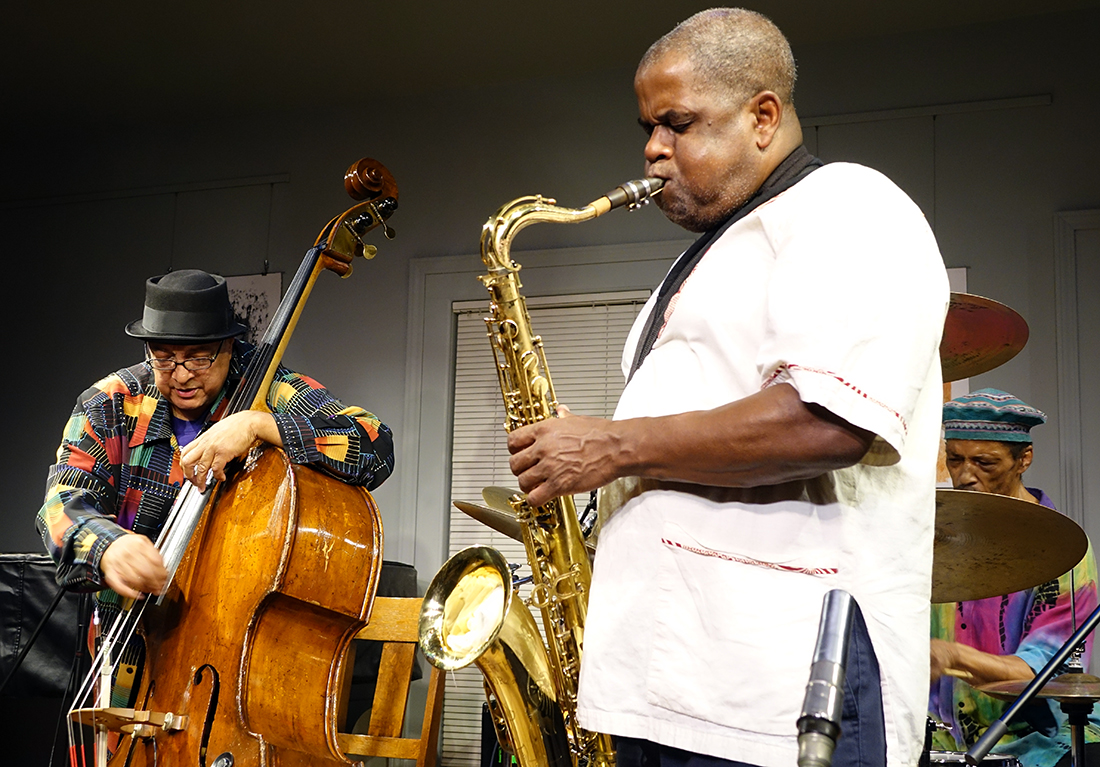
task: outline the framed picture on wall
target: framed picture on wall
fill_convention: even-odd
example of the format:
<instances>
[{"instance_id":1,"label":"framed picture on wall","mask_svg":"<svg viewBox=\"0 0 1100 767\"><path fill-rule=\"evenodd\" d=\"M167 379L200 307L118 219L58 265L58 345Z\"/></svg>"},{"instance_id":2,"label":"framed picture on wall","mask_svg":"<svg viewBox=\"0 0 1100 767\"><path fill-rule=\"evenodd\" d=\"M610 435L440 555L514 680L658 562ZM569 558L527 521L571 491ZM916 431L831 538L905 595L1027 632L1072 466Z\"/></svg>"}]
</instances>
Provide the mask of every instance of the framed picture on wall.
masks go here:
<instances>
[{"instance_id":1,"label":"framed picture on wall","mask_svg":"<svg viewBox=\"0 0 1100 767\"><path fill-rule=\"evenodd\" d=\"M249 328L243 339L254 345L259 342L280 302L281 296L282 272L270 272L263 274L227 276L226 281L230 299L237 320Z\"/></svg>"}]
</instances>

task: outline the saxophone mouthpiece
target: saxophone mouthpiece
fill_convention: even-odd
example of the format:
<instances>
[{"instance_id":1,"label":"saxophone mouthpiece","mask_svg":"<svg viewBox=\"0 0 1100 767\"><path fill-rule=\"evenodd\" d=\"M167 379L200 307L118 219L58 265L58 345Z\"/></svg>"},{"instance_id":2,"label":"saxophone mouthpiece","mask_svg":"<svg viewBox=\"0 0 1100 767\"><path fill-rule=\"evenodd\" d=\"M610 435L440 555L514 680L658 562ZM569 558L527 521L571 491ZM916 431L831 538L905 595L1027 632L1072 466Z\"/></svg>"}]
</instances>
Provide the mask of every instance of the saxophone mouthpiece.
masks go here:
<instances>
[{"instance_id":1,"label":"saxophone mouthpiece","mask_svg":"<svg viewBox=\"0 0 1100 767\"><path fill-rule=\"evenodd\" d=\"M600 215L625 204L628 210L636 210L647 204L653 196L659 193L665 183L664 179L652 177L629 181L617 187L602 198L596 201L592 205L597 211L597 215Z\"/></svg>"}]
</instances>

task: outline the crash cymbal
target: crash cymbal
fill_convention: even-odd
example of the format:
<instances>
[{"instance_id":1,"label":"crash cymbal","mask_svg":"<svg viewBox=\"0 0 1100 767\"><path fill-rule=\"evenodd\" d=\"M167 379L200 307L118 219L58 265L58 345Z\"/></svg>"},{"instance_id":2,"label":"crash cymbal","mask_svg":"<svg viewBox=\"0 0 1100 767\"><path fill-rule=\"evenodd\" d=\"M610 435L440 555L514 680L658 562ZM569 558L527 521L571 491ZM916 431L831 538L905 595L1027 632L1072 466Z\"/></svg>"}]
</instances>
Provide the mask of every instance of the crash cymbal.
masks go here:
<instances>
[{"instance_id":1,"label":"crash cymbal","mask_svg":"<svg viewBox=\"0 0 1100 767\"><path fill-rule=\"evenodd\" d=\"M509 514L513 513L509 500L514 495L523 495L520 490L510 488L494 486L483 487L482 494L485 503L490 507L498 511L505 512Z\"/></svg>"},{"instance_id":2,"label":"crash cymbal","mask_svg":"<svg viewBox=\"0 0 1100 767\"><path fill-rule=\"evenodd\" d=\"M993 300L970 294L952 292L940 348L943 381L948 382L963 379L989 371L1010 360L1026 345L1029 335L1028 325L1020 315L1010 308Z\"/></svg>"},{"instance_id":3,"label":"crash cymbal","mask_svg":"<svg viewBox=\"0 0 1100 767\"><path fill-rule=\"evenodd\" d=\"M522 537L520 525L511 511L505 512L477 504L461 501L453 501L454 506L468 515L495 530L517 541L522 541Z\"/></svg>"},{"instance_id":4,"label":"crash cymbal","mask_svg":"<svg viewBox=\"0 0 1100 767\"><path fill-rule=\"evenodd\" d=\"M937 489L936 494L936 515L933 560L932 602L951 602L971 600L1006 594L1035 586L1064 574L1080 561L1087 549L1087 538L1081 527L1064 515L1035 503L1000 495L951 489Z\"/></svg>"},{"instance_id":5,"label":"crash cymbal","mask_svg":"<svg viewBox=\"0 0 1100 767\"><path fill-rule=\"evenodd\" d=\"M483 488L482 495L486 506L459 501L453 502L456 507L476 519L514 539L523 542L520 524L515 517L508 500L512 495L522 495L521 491L503 487L490 486ZM596 543L592 540L586 540L585 545L590 554L594 554Z\"/></svg>"},{"instance_id":6,"label":"crash cymbal","mask_svg":"<svg viewBox=\"0 0 1100 767\"><path fill-rule=\"evenodd\" d=\"M1100 678L1086 673L1070 672L1050 679L1034 695L1039 698L1051 698L1061 701L1100 701ZM980 686L976 688L997 699L1011 701L1019 697L1033 680L1028 679L1002 682Z\"/></svg>"}]
</instances>

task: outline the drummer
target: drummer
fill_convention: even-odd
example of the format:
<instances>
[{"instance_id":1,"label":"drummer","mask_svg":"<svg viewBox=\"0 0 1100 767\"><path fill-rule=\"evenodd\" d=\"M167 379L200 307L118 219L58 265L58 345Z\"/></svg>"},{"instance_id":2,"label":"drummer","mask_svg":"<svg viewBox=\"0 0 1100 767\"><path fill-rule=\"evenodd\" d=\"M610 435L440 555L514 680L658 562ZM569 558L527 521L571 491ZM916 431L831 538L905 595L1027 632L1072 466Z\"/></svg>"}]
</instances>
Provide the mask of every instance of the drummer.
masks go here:
<instances>
[{"instance_id":1,"label":"drummer","mask_svg":"<svg viewBox=\"0 0 1100 767\"><path fill-rule=\"evenodd\" d=\"M932 740L932 751L967 751L1009 705L974 689L985 684L1034 678L1074 632L1074 609L1078 626L1097 606L1096 565L1090 544L1084 558L1073 570L1052 581L1019 592L972 601L932 605L930 714L950 729L937 729ZM954 488L1002 495L1037 503L1054 510L1053 502L1041 489L1025 487L1022 478L1034 459L1030 429L1046 421L1046 415L1008 393L994 389L983 389L947 402L943 411L947 466ZM1037 698L1012 718L1007 733L992 750L997 753L1016 755L1023 767L1069 767L1070 736L1067 719L1054 699ZM1087 743L1100 742L1100 719L1094 714L1086 733ZM1100 764L1100 745L1086 747L1087 764ZM1079 662L1087 670L1093 639L1090 634Z\"/></svg>"}]
</instances>

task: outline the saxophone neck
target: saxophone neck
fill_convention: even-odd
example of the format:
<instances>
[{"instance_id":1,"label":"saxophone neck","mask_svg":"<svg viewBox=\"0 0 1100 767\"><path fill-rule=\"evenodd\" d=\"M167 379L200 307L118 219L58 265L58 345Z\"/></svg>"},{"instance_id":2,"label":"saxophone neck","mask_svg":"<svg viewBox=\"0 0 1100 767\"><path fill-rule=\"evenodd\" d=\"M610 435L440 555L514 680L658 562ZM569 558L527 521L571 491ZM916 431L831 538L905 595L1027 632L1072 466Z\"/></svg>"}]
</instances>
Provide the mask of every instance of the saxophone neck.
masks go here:
<instances>
[{"instance_id":1,"label":"saxophone neck","mask_svg":"<svg viewBox=\"0 0 1100 767\"><path fill-rule=\"evenodd\" d=\"M518 198L501 207L483 226L481 242L481 254L484 264L495 274L518 271L520 266L511 260L510 251L512 241L521 230L535 223L577 223L589 220L601 214L593 204L577 209L558 206L554 199L537 195Z\"/></svg>"},{"instance_id":2,"label":"saxophone neck","mask_svg":"<svg viewBox=\"0 0 1100 767\"><path fill-rule=\"evenodd\" d=\"M642 207L662 189L665 180L657 178L646 178L627 182L582 208L571 208L556 206L556 200L539 195L520 197L501 207L484 225L481 240L481 257L492 274L518 271L520 266L511 260L510 249L512 241L519 231L535 223L578 223L590 220L623 205L632 210Z\"/></svg>"}]
</instances>

